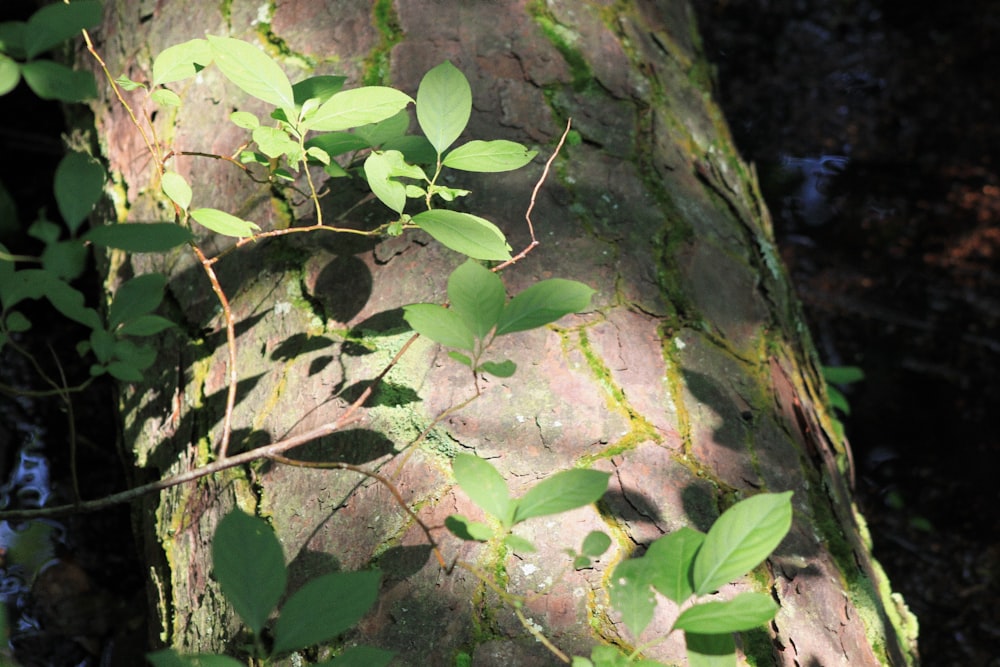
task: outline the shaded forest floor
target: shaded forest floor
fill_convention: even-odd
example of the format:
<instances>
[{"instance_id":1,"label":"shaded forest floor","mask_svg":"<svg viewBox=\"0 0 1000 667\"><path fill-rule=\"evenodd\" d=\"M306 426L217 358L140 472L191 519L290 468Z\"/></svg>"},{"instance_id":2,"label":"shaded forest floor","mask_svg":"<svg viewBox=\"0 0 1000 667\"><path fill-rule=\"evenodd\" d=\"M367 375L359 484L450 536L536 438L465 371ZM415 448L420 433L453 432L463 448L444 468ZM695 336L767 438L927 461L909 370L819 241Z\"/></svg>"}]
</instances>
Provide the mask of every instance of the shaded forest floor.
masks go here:
<instances>
[{"instance_id":1,"label":"shaded forest floor","mask_svg":"<svg viewBox=\"0 0 1000 667\"><path fill-rule=\"evenodd\" d=\"M859 0L843 3L802 0L739 2L695 0L708 59L718 66L718 96L744 157L757 163L782 247L824 364L861 366L867 379L847 389L852 412L845 422L859 463L858 490L880 560L920 621L921 654L924 665L1000 665L1000 486L994 480L1000 445L995 419L1000 400L1000 147L1000 91L993 81L1000 62L1000 3L983 1L914 6L901 0Z\"/></svg>"}]
</instances>

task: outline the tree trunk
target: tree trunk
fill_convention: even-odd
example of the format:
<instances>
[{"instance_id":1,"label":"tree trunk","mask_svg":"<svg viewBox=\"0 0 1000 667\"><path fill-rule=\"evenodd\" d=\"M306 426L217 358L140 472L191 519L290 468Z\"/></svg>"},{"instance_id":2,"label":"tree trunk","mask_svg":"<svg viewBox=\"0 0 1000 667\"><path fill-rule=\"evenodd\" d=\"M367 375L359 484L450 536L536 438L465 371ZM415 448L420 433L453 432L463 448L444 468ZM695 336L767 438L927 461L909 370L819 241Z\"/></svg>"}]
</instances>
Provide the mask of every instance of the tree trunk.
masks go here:
<instances>
[{"instance_id":1,"label":"tree trunk","mask_svg":"<svg viewBox=\"0 0 1000 667\"><path fill-rule=\"evenodd\" d=\"M533 165L514 173L457 179L455 185L472 190L467 206L504 228L515 251L529 242L524 216L536 181L569 116L578 135L563 148L531 214L542 245L503 274L511 293L550 276L581 280L598 290L592 311L563 319L555 326L510 337L502 350L519 365L513 378L486 380L484 396L440 421L419 444L411 445L436 416L474 393L469 372L425 339L411 346L349 429L311 442L294 456L361 464L390 478L449 554L472 561L529 597L525 611L564 652L585 656L596 643L637 644L609 605L603 579L617 560L684 524L705 529L736 494L794 490L792 531L764 567L742 585L768 591L782 607L770 627L743 634L741 648L753 665L913 665L915 651L909 615L874 562L849 491L847 444L835 434L813 348L777 253L753 168L740 160L711 92L711 66L703 59L691 9L683 0L620 3L510 0L471 3L291 0L271 5L234 0L221 15L217 3L108 1L105 21L94 38L113 75L148 81L153 56L171 45L210 33L258 42L283 62L292 81L320 72L347 75L349 84L388 83L414 95L422 74L447 58L469 77L475 102L469 136L516 140L540 149ZM219 518L235 504L270 520L283 545L294 586L329 570L379 567L385 575L376 607L348 639L397 651L400 665L448 665L466 652L474 665L541 665L556 662L477 579L460 569L446 574L431 556L424 535L384 486L349 471L304 469L267 462L240 467L166 491L137 508L150 567L158 640L190 652L229 649L239 624L211 576L210 541ZM261 445L334 421L409 339L398 309L417 301L444 302L445 278L461 259L419 234L377 242L315 232L255 243L228 254L216 267L236 321L239 393L233 418L234 448ZM218 301L191 251L169 255L110 256L108 290L129 275L159 270L169 276L169 311L183 326L164 337L159 360L145 382L122 388L125 433L140 481L188 470L209 460L222 431L228 352ZM598 505L525 525L541 552L518 558L456 542L438 529L450 513L479 514L450 477L449 458L459 451L474 451L500 468L516 494L555 471L581 465L612 472L610 490ZM261 110L210 68L176 88L184 104L155 116L158 139L175 150L233 154L247 136L226 119L233 109ZM96 127L111 170L119 221L170 220L141 139L117 100L107 93L94 107ZM179 155L171 165L195 185L194 204L229 210L268 228L312 222L310 209L296 197L253 183L222 161ZM614 535L614 545L593 570L573 571L563 551L596 528ZM364 194L342 179L326 183L325 215L332 220ZM349 211L345 224L389 221L389 210L372 201ZM647 650L650 659L683 662L683 642L678 638ZM666 632L674 614L662 606L644 640ZM207 255L227 247L227 239L202 239Z\"/></svg>"}]
</instances>

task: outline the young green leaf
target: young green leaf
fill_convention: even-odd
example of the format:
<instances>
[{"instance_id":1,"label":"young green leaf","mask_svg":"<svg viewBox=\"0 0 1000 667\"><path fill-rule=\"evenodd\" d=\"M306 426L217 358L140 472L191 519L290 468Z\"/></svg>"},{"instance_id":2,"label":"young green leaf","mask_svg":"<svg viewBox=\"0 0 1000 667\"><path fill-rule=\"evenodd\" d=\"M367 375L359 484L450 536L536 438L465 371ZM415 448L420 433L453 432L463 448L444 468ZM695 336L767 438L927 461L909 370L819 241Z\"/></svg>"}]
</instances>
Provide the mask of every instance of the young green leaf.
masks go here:
<instances>
[{"instance_id":1,"label":"young green leaf","mask_svg":"<svg viewBox=\"0 0 1000 667\"><path fill-rule=\"evenodd\" d=\"M54 180L54 193L60 214L72 233L76 231L89 214L102 195L106 176L104 168L96 161L84 153L69 152L60 162L56 170Z\"/></svg>"},{"instance_id":2,"label":"young green leaf","mask_svg":"<svg viewBox=\"0 0 1000 667\"><path fill-rule=\"evenodd\" d=\"M363 138L354 133L344 132L331 132L314 136L304 143L307 148L317 147L323 150L330 156L336 156L370 147L370 144Z\"/></svg>"},{"instance_id":3,"label":"young green leaf","mask_svg":"<svg viewBox=\"0 0 1000 667\"><path fill-rule=\"evenodd\" d=\"M161 180L161 187L165 194L178 206L183 210L187 210L190 204L192 197L192 189L183 176L171 171L165 171Z\"/></svg>"},{"instance_id":4,"label":"young green leaf","mask_svg":"<svg viewBox=\"0 0 1000 667\"><path fill-rule=\"evenodd\" d=\"M121 249L132 253L163 252L190 241L193 237L189 230L174 223L161 222L163 223L123 223L107 225L92 228L82 238L99 246Z\"/></svg>"},{"instance_id":5,"label":"young green leaf","mask_svg":"<svg viewBox=\"0 0 1000 667\"><path fill-rule=\"evenodd\" d=\"M777 604L766 594L754 592L744 592L729 600L705 602L691 606L680 614L674 624L674 628L697 633L706 634L729 632L741 632L761 626L773 618L778 608Z\"/></svg>"},{"instance_id":6,"label":"young green leaf","mask_svg":"<svg viewBox=\"0 0 1000 667\"><path fill-rule=\"evenodd\" d=\"M176 326L175 323L163 317L156 315L141 315L126 322L119 328L118 332L123 335L144 336L154 335L170 327Z\"/></svg>"},{"instance_id":7,"label":"young green leaf","mask_svg":"<svg viewBox=\"0 0 1000 667\"><path fill-rule=\"evenodd\" d=\"M584 539L581 548L581 553L592 558L597 558L604 554L611 544L611 539L604 531L594 530L589 533Z\"/></svg>"},{"instance_id":8,"label":"young green leaf","mask_svg":"<svg viewBox=\"0 0 1000 667\"><path fill-rule=\"evenodd\" d=\"M303 130L328 131L338 131L378 122L393 116L413 101L411 97L400 91L392 88L379 86L367 86L336 93L318 108L303 124Z\"/></svg>"},{"instance_id":9,"label":"young green leaf","mask_svg":"<svg viewBox=\"0 0 1000 667\"><path fill-rule=\"evenodd\" d=\"M416 113L418 122L423 132L439 154L443 153L459 136L466 126L471 115L472 101L471 89L465 76L451 62L445 61L428 72L419 85L416 104Z\"/></svg>"},{"instance_id":10,"label":"young green leaf","mask_svg":"<svg viewBox=\"0 0 1000 667\"><path fill-rule=\"evenodd\" d=\"M685 632L685 640L689 667L737 667L737 662L734 639L732 633L716 634L700 634L692 632Z\"/></svg>"},{"instance_id":11,"label":"young green leaf","mask_svg":"<svg viewBox=\"0 0 1000 667\"><path fill-rule=\"evenodd\" d=\"M128 91L132 91L141 88L145 89L146 88L145 84L133 80L124 75L121 75L113 81L123 90Z\"/></svg>"},{"instance_id":12,"label":"young green leaf","mask_svg":"<svg viewBox=\"0 0 1000 667\"><path fill-rule=\"evenodd\" d=\"M376 147L381 147L388 141L404 137L410 125L410 114L404 109L389 117L376 123L356 127L354 132L371 146Z\"/></svg>"},{"instance_id":13,"label":"young green leaf","mask_svg":"<svg viewBox=\"0 0 1000 667\"><path fill-rule=\"evenodd\" d=\"M77 0L69 4L54 3L41 8L32 15L25 24L23 42L26 58L31 59L68 39L78 35L81 30L99 25L102 18L101 4L95 0Z\"/></svg>"},{"instance_id":14,"label":"young green leaf","mask_svg":"<svg viewBox=\"0 0 1000 667\"><path fill-rule=\"evenodd\" d=\"M516 501L514 520L515 524L530 518L563 512L595 502L606 492L610 473L586 469L571 469L559 472L543 480L537 484Z\"/></svg>"},{"instance_id":15,"label":"young green leaf","mask_svg":"<svg viewBox=\"0 0 1000 667\"><path fill-rule=\"evenodd\" d=\"M209 208L201 208L190 211L190 216L203 226L215 232L226 236L237 237L247 237L252 236L255 230L260 230L259 226L252 222L244 220L220 210Z\"/></svg>"},{"instance_id":16,"label":"young green leaf","mask_svg":"<svg viewBox=\"0 0 1000 667\"><path fill-rule=\"evenodd\" d=\"M640 635L652 619L656 604L656 600L649 582L647 563L640 559L631 559L620 562L615 568L609 582L608 593L612 605L622 616L622 620L636 638Z\"/></svg>"},{"instance_id":17,"label":"young green leaf","mask_svg":"<svg viewBox=\"0 0 1000 667\"><path fill-rule=\"evenodd\" d=\"M856 366L821 366L821 372L826 382L834 384L848 384L858 382L864 379L865 375L862 369Z\"/></svg>"},{"instance_id":18,"label":"young green leaf","mask_svg":"<svg viewBox=\"0 0 1000 667\"><path fill-rule=\"evenodd\" d=\"M294 165L300 161L302 152L298 142L294 141L283 129L265 126L259 126L252 131L252 138L257 144L261 152L271 158L277 158L283 155L288 155L288 163Z\"/></svg>"},{"instance_id":19,"label":"young green leaf","mask_svg":"<svg viewBox=\"0 0 1000 667\"><path fill-rule=\"evenodd\" d=\"M473 351L475 344L473 333L467 327L461 317L452 311L436 304L421 303L404 306L404 318L414 331L446 347L454 347L469 351Z\"/></svg>"},{"instance_id":20,"label":"young green leaf","mask_svg":"<svg viewBox=\"0 0 1000 667\"><path fill-rule=\"evenodd\" d=\"M679 604L688 599L693 594L692 575L692 563L705 538L705 534L686 526L674 532L657 539L652 543L643 557L650 562L651 582L654 588L669 599Z\"/></svg>"},{"instance_id":21,"label":"young green leaf","mask_svg":"<svg viewBox=\"0 0 1000 667\"><path fill-rule=\"evenodd\" d=\"M413 222L443 245L474 259L503 261L511 258L510 249L502 232L492 223L482 218L466 213L440 209L420 212L412 218Z\"/></svg>"},{"instance_id":22,"label":"young green leaf","mask_svg":"<svg viewBox=\"0 0 1000 667\"><path fill-rule=\"evenodd\" d=\"M294 96L291 83L279 65L254 45L238 39L208 35L207 39L213 56L213 60L225 77L247 94L271 104L281 109L290 110L295 108Z\"/></svg>"},{"instance_id":23,"label":"young green leaf","mask_svg":"<svg viewBox=\"0 0 1000 667\"><path fill-rule=\"evenodd\" d=\"M518 294L507 304L496 327L496 336L537 328L555 321L567 314L584 311L589 307L591 297L596 291L581 282L562 279L549 279L537 283Z\"/></svg>"},{"instance_id":24,"label":"young green leaf","mask_svg":"<svg viewBox=\"0 0 1000 667\"><path fill-rule=\"evenodd\" d=\"M154 87L178 81L194 76L197 72L211 64L213 58L211 47L206 39L193 39L188 41L168 47L155 57L153 64L153 76L151 84Z\"/></svg>"},{"instance_id":25,"label":"young green leaf","mask_svg":"<svg viewBox=\"0 0 1000 667\"><path fill-rule=\"evenodd\" d=\"M44 59L26 62L21 65L21 73L26 83L37 96L46 100L57 100L70 103L80 102L97 96L96 83L94 77L90 72L73 70L59 63Z\"/></svg>"},{"instance_id":26,"label":"young green leaf","mask_svg":"<svg viewBox=\"0 0 1000 667\"><path fill-rule=\"evenodd\" d=\"M791 496L792 491L777 494L763 493L736 503L720 516L711 527L695 559L693 568L694 590L696 595L704 595L741 576L758 565L777 547L790 528L792 516Z\"/></svg>"},{"instance_id":27,"label":"young green leaf","mask_svg":"<svg viewBox=\"0 0 1000 667\"><path fill-rule=\"evenodd\" d=\"M461 515L454 514L446 517L444 524L447 529L454 535L459 538L466 541L486 541L493 537L493 531L490 526L484 523L472 521Z\"/></svg>"},{"instance_id":28,"label":"young green leaf","mask_svg":"<svg viewBox=\"0 0 1000 667\"><path fill-rule=\"evenodd\" d=\"M1 52L0 55L0 96L4 95L15 88L21 79L20 68L17 62Z\"/></svg>"},{"instance_id":29,"label":"young green leaf","mask_svg":"<svg viewBox=\"0 0 1000 667\"><path fill-rule=\"evenodd\" d=\"M383 152L373 151L366 159L364 166L365 176L372 191L384 204L397 213L402 213L405 206L406 196L406 185L394 179L400 177L420 179L426 180L426 176L421 168L406 163L401 152L395 151L389 151Z\"/></svg>"},{"instance_id":30,"label":"young green leaf","mask_svg":"<svg viewBox=\"0 0 1000 667\"><path fill-rule=\"evenodd\" d=\"M359 621L375 602L378 593L381 575L378 570L353 572L336 572L318 577L307 582L283 604L273 629L275 654L302 649L330 640L341 634Z\"/></svg>"},{"instance_id":31,"label":"young green leaf","mask_svg":"<svg viewBox=\"0 0 1000 667\"><path fill-rule=\"evenodd\" d=\"M108 311L108 327L113 330L121 324L142 315L148 314L157 308L162 301L166 280L165 275L158 273L151 273L137 276L123 283L118 289Z\"/></svg>"},{"instance_id":32,"label":"young green leaf","mask_svg":"<svg viewBox=\"0 0 1000 667\"><path fill-rule=\"evenodd\" d=\"M537 547L530 541L520 536L512 534L507 534L502 542L512 550L519 553L533 553L537 552Z\"/></svg>"},{"instance_id":33,"label":"young green leaf","mask_svg":"<svg viewBox=\"0 0 1000 667\"><path fill-rule=\"evenodd\" d=\"M227 599L254 634L258 635L285 590L287 574L282 548L270 526L262 520L248 515L238 509L234 509L221 520L216 530L212 544L212 555L214 575Z\"/></svg>"},{"instance_id":34,"label":"young green leaf","mask_svg":"<svg viewBox=\"0 0 1000 667\"><path fill-rule=\"evenodd\" d=\"M392 652L370 646L354 646L349 648L334 659L314 664L313 667L386 667L396 655Z\"/></svg>"},{"instance_id":35,"label":"young green leaf","mask_svg":"<svg viewBox=\"0 0 1000 667\"><path fill-rule=\"evenodd\" d=\"M181 105L181 98L174 92L165 88L160 88L153 91L150 95L150 99L155 103L162 106L172 106L176 107Z\"/></svg>"},{"instance_id":36,"label":"young green leaf","mask_svg":"<svg viewBox=\"0 0 1000 667\"><path fill-rule=\"evenodd\" d=\"M230 114L230 120L237 126L244 129L253 130L260 126L260 122L256 115L252 113L244 111L236 111Z\"/></svg>"},{"instance_id":37,"label":"young green leaf","mask_svg":"<svg viewBox=\"0 0 1000 667\"><path fill-rule=\"evenodd\" d=\"M480 363L476 370L480 372L488 373L496 377L503 378L511 377L516 371L516 364L510 360L505 360L501 362L487 361Z\"/></svg>"},{"instance_id":38,"label":"young green leaf","mask_svg":"<svg viewBox=\"0 0 1000 667\"><path fill-rule=\"evenodd\" d=\"M456 351L451 351L447 353L449 357L470 368L472 368L472 361L470 357Z\"/></svg>"},{"instance_id":39,"label":"young green leaf","mask_svg":"<svg viewBox=\"0 0 1000 667\"><path fill-rule=\"evenodd\" d=\"M519 169L530 162L537 153L520 144L505 140L482 141L474 140L457 147L446 155L443 161L444 166L460 170L475 172L501 172Z\"/></svg>"},{"instance_id":40,"label":"young green leaf","mask_svg":"<svg viewBox=\"0 0 1000 667\"><path fill-rule=\"evenodd\" d=\"M447 290L451 307L465 322L477 338L485 339L498 321L506 301L506 293L502 281L498 276L470 258L449 275Z\"/></svg>"},{"instance_id":41,"label":"young green leaf","mask_svg":"<svg viewBox=\"0 0 1000 667\"><path fill-rule=\"evenodd\" d=\"M509 525L511 509L511 500L505 480L493 466L480 457L471 454L459 453L453 460L453 473L458 484L474 503L488 513L502 522L505 526Z\"/></svg>"},{"instance_id":42,"label":"young green leaf","mask_svg":"<svg viewBox=\"0 0 1000 667\"><path fill-rule=\"evenodd\" d=\"M292 87L294 101L296 105L301 107L307 100L315 99L321 104L325 102L334 94L340 91L347 78L342 76L324 75L316 75L295 83Z\"/></svg>"}]
</instances>

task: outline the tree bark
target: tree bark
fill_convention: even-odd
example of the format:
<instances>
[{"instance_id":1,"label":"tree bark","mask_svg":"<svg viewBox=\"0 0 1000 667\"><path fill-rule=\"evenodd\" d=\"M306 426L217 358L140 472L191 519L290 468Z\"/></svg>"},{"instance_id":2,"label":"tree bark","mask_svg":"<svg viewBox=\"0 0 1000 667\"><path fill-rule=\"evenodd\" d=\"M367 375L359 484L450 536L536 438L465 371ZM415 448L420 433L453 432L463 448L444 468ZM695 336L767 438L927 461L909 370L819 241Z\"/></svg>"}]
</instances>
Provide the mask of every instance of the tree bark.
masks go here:
<instances>
[{"instance_id":1,"label":"tree bark","mask_svg":"<svg viewBox=\"0 0 1000 667\"><path fill-rule=\"evenodd\" d=\"M581 140L564 147L531 215L542 244L503 275L512 294L546 276L579 279L598 290L592 311L504 341L502 350L519 365L513 378L486 380L484 396L445 418L418 445L411 445L435 417L474 393L469 373L424 339L415 343L349 428L295 450L296 458L356 462L389 477L450 554L504 577L511 592L530 594L525 611L565 652L586 656L597 642L637 644L608 604L604 579L617 560L684 524L703 529L739 494L793 489L795 516L790 535L756 574L736 586L768 591L782 607L770 627L742 635L741 649L755 665L913 665L915 648L910 616L874 562L849 490L847 444L835 434L813 348L777 253L753 168L741 161L711 92L711 76L687 2L500 1L463 3L292 0L271 5L234 0L223 17L215 3L118 1L106 4L106 21L94 38L113 75L148 81L153 57L168 46L209 33L246 39L279 56L292 80L323 73L347 75L350 85L383 81L414 95L423 73L447 58L469 77L475 101L468 137L513 139L540 149L536 162L520 172L455 179L473 192L467 206L503 227L516 251L528 242L525 215L532 189L569 116ZM401 665L446 665L467 652L475 665L541 665L556 662L477 579L458 569L446 575L431 556L424 534L384 487L347 470L312 470L261 461L174 488L136 507L150 568L157 641L192 652L230 649L239 624L211 577L210 540L217 522L234 504L269 519L283 544L294 585L335 569L381 568L384 577L378 603L348 640L396 650ZM239 394L234 415L234 449L264 444L334 421L409 338L398 309L415 301L443 302L446 276L460 258L418 234L373 242L313 232L262 242L229 253L216 267L236 320ZM109 257L108 288L131 275L158 270L169 276L169 311L184 325L164 337L159 360L145 383L122 387L125 438L139 481L182 472L209 460L222 431L228 356L219 304L194 256L186 249L167 256ZM501 470L516 494L554 472L583 464L612 473L610 490L598 505L525 526L541 552L523 558L494 553L448 538L439 527L450 513L479 514L449 476L449 458L461 450L486 457ZM176 89L184 104L156 114L157 137L174 150L232 154L247 137L226 119L233 108L261 111L210 68ZM170 220L142 141L109 91L93 107L99 139L113 175L112 197L120 221ZM194 205L227 209L268 228L312 222L308 204L246 179L231 164L181 155L171 165L195 185ZM573 571L563 551L596 528L614 535L613 547L592 570ZM354 204L364 192L331 180L323 211L330 220ZM375 202L350 209L344 225L388 221L389 211ZM683 662L683 641L678 637L645 652L654 660ZM663 603L643 641L665 632L676 613ZM202 237L207 253L218 253L229 241Z\"/></svg>"}]
</instances>

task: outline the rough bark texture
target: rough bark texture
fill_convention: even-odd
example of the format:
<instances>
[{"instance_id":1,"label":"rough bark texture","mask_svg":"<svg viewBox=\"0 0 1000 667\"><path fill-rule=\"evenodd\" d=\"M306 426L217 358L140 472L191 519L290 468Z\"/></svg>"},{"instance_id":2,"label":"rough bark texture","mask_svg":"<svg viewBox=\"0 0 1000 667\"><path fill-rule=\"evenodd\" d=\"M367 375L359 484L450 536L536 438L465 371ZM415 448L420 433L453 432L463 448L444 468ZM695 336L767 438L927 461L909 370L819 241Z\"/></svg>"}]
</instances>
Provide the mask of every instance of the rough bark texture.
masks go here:
<instances>
[{"instance_id":1,"label":"rough bark texture","mask_svg":"<svg viewBox=\"0 0 1000 667\"><path fill-rule=\"evenodd\" d=\"M487 381L485 396L442 422L418 447L406 448L434 417L473 392L468 373L423 339L406 355L352 429L307 445L297 457L365 463L391 477L427 525L439 526L451 512L479 515L449 477L449 456L471 450L497 465L517 493L555 471L583 464L612 473L610 490L600 505L525 526L541 553L518 558L459 543L438 532L446 551L506 577L510 591L545 593L529 600L527 612L563 650L585 656L596 642L637 643L609 608L603 580L615 561L684 524L705 529L736 494L794 489L795 520L790 534L764 568L727 590L768 590L782 607L771 627L743 635L742 648L755 665L903 664L913 658L906 613L873 562L849 497L843 444L832 432L810 342L778 260L753 171L739 159L710 91L710 67L704 60L687 2L386 2L295 0L270 5L233 0L224 17L213 3L109 1L97 42L113 73L148 79L152 56L172 44L210 33L248 39L281 56L293 81L313 73L345 74L351 82L382 80L413 94L424 72L448 58L470 78L475 102L469 137L514 139L540 148L535 165L514 174L471 178L469 208L503 226L516 250L527 241L523 214L542 165L569 115L583 141L565 148L533 214L542 245L503 276L512 292L550 275L582 280L598 290L593 311L505 341L505 351L520 367L513 379ZM349 639L398 651L400 665L447 665L466 652L474 665L541 665L555 662L483 585L463 571L445 575L430 556L423 535L383 487L350 473L260 464L173 489L139 509L161 641L192 651L228 649L238 624L211 577L209 544L217 520L235 504L271 520L286 550L294 585L334 569L379 566L386 575L376 608ZM377 243L328 233L259 243L228 255L218 266L237 324L240 387L234 443L261 444L334 420L407 339L398 308L410 302L444 300L445 278L460 258L417 234ZM219 434L226 384L226 348L217 301L189 251L169 256L111 257L109 289L129 274L158 270L170 276L171 309L187 326L165 338L156 374L122 394L127 437L140 477L178 473L208 459ZM178 89L184 106L156 115L159 138L178 150L232 153L246 137L225 118L234 107L256 110L212 68ZM136 132L112 98L94 105L97 128L116 183L113 194L121 221L170 220ZM310 207L249 182L232 166L200 158L176 158L173 166L195 184L195 203L235 211L265 227L310 220ZM616 543L595 569L573 572L563 551L595 528L611 532ZM332 181L325 211L332 217L357 200L361 191ZM387 219L388 210L372 204L353 210L347 220L358 226ZM683 662L679 638L647 651L652 659ZM664 602L643 641L665 631L676 612ZM205 239L210 252L228 241Z\"/></svg>"}]
</instances>

